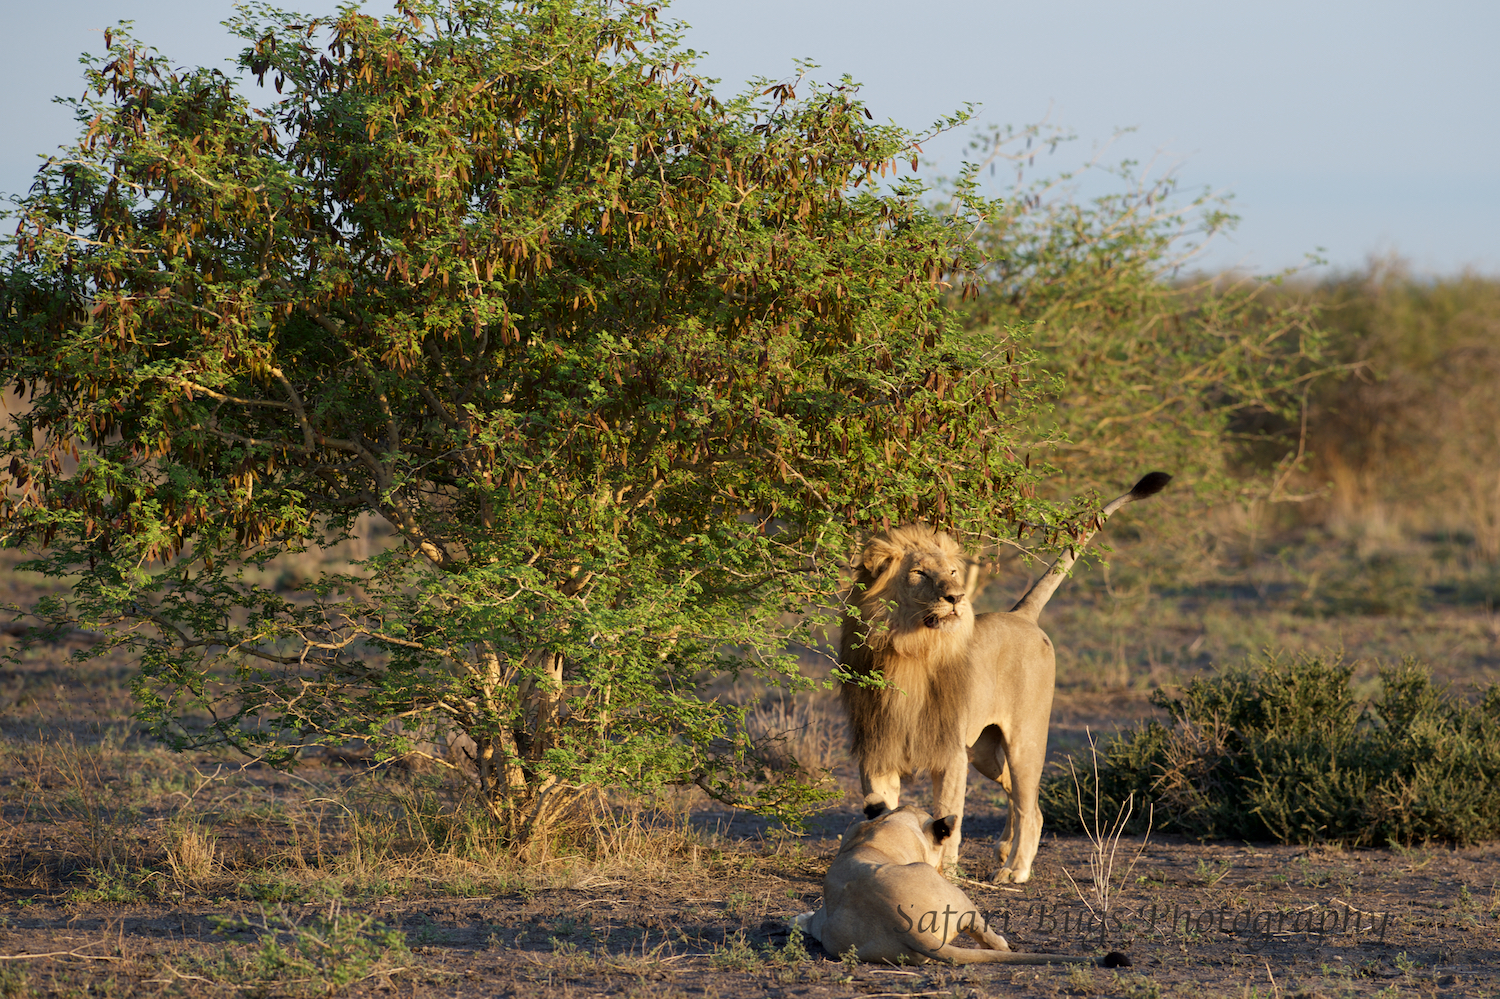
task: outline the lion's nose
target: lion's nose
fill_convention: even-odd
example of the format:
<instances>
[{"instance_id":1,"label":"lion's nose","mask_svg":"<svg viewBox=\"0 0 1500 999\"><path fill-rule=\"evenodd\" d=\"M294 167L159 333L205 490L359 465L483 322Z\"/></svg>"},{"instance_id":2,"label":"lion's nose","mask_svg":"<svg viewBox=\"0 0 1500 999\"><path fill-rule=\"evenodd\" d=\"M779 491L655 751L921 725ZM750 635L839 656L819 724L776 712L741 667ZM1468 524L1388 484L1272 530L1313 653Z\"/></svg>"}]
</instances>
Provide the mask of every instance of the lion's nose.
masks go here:
<instances>
[{"instance_id":1,"label":"lion's nose","mask_svg":"<svg viewBox=\"0 0 1500 999\"><path fill-rule=\"evenodd\" d=\"M956 594L952 593L947 594L944 599L956 608L957 604L964 598L965 594L961 592Z\"/></svg>"}]
</instances>

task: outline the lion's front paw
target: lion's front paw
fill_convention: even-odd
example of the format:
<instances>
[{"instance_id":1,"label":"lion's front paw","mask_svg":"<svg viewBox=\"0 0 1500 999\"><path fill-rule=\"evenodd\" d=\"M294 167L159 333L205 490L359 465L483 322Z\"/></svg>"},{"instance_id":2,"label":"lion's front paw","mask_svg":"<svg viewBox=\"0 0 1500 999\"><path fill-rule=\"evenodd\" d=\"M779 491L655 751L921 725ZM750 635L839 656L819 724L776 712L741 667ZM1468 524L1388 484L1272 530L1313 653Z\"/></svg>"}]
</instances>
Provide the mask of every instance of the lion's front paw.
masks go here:
<instances>
[{"instance_id":1,"label":"lion's front paw","mask_svg":"<svg viewBox=\"0 0 1500 999\"><path fill-rule=\"evenodd\" d=\"M1008 867L1004 867L997 871L992 879L993 883L1012 883L1019 884L1024 883L1030 879L1031 875L1030 869L1022 870L1014 870Z\"/></svg>"}]
</instances>

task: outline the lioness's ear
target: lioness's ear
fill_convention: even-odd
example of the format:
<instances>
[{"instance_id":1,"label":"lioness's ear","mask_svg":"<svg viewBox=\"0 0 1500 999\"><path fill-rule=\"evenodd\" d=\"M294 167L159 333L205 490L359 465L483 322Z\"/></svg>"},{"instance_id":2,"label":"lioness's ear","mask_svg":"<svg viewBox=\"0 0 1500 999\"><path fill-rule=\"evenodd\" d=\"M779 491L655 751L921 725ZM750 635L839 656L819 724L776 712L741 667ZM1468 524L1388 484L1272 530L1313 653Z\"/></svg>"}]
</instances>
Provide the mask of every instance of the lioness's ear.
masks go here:
<instances>
[{"instance_id":1,"label":"lioness's ear","mask_svg":"<svg viewBox=\"0 0 1500 999\"><path fill-rule=\"evenodd\" d=\"M859 566L864 568L873 578L881 575L892 561L900 557L902 551L886 539L877 537L873 539L866 545L860 557Z\"/></svg>"},{"instance_id":2,"label":"lioness's ear","mask_svg":"<svg viewBox=\"0 0 1500 999\"><path fill-rule=\"evenodd\" d=\"M873 800L868 800L864 808L864 813L867 820L873 820L886 813L889 809L884 800L872 796Z\"/></svg>"},{"instance_id":3,"label":"lioness's ear","mask_svg":"<svg viewBox=\"0 0 1500 999\"><path fill-rule=\"evenodd\" d=\"M958 816L954 814L945 817L933 820L930 827L931 834L935 843L940 844L951 836L958 822Z\"/></svg>"}]
</instances>

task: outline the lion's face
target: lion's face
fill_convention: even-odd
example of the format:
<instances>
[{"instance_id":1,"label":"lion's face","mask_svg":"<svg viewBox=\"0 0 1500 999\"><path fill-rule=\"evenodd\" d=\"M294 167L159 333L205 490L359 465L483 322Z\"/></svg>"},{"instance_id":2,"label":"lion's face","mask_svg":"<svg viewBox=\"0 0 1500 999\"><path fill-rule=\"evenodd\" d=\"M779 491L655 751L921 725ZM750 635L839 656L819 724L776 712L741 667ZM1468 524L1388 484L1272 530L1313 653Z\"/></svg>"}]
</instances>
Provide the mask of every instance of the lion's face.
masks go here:
<instances>
[{"instance_id":1,"label":"lion's face","mask_svg":"<svg viewBox=\"0 0 1500 999\"><path fill-rule=\"evenodd\" d=\"M901 644L948 638L966 640L973 627L974 613L966 592L967 565L960 548L947 534L913 524L876 537L865 548L858 566L864 590L860 600L861 617L872 627L868 638L878 645L884 639Z\"/></svg>"},{"instance_id":2,"label":"lion's face","mask_svg":"<svg viewBox=\"0 0 1500 999\"><path fill-rule=\"evenodd\" d=\"M907 609L907 626L946 631L960 627L973 613L965 591L965 568L938 548L907 552L896 581L897 601L899 607Z\"/></svg>"}]
</instances>

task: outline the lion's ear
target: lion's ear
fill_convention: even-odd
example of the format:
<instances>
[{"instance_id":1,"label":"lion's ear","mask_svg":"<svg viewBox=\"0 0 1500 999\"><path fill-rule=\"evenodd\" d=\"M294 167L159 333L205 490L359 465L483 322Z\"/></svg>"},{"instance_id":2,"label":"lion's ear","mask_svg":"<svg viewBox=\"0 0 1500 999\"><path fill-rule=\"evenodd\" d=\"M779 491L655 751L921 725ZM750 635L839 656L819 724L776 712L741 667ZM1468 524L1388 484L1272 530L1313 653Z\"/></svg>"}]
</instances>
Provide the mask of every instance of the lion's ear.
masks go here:
<instances>
[{"instance_id":1,"label":"lion's ear","mask_svg":"<svg viewBox=\"0 0 1500 999\"><path fill-rule=\"evenodd\" d=\"M958 816L954 814L945 817L933 820L930 827L931 834L935 843L940 844L952 835L958 823Z\"/></svg>"},{"instance_id":2,"label":"lion's ear","mask_svg":"<svg viewBox=\"0 0 1500 999\"><path fill-rule=\"evenodd\" d=\"M886 569L892 561L899 558L901 554L901 550L884 538L875 538L868 543L861 554L859 564L872 578L880 576Z\"/></svg>"}]
</instances>

